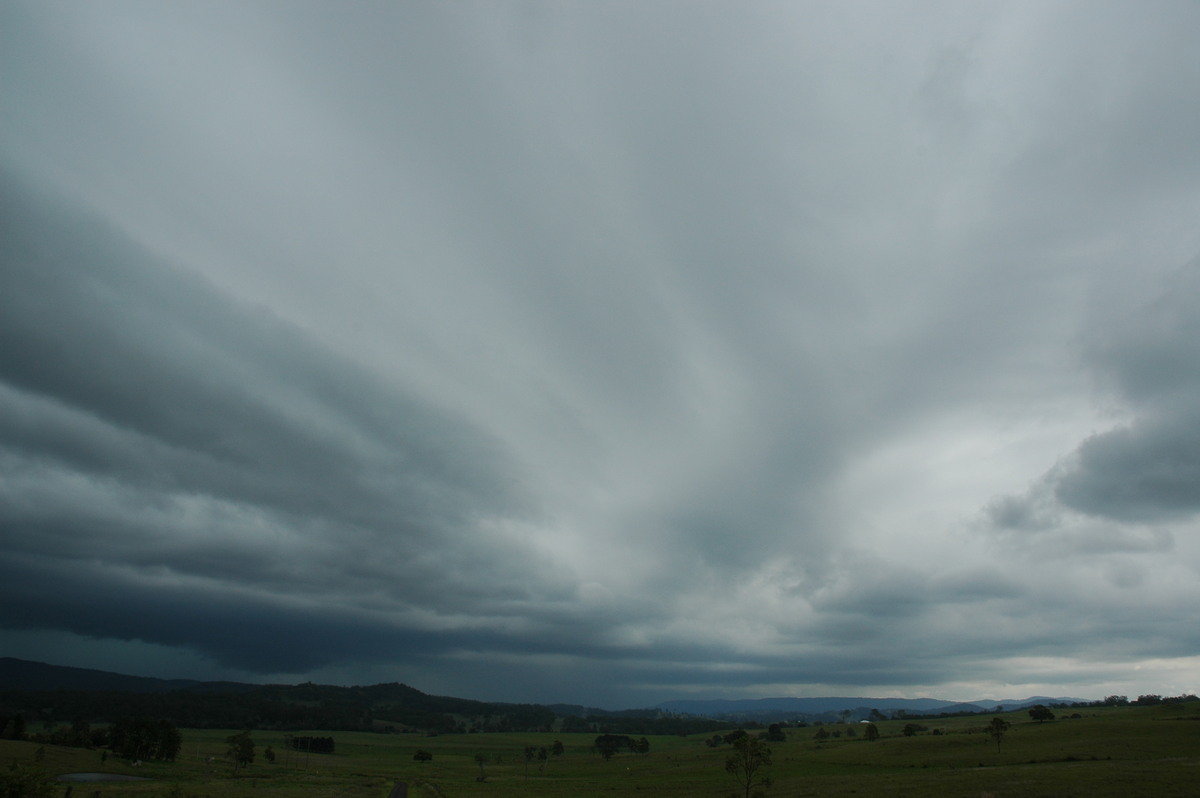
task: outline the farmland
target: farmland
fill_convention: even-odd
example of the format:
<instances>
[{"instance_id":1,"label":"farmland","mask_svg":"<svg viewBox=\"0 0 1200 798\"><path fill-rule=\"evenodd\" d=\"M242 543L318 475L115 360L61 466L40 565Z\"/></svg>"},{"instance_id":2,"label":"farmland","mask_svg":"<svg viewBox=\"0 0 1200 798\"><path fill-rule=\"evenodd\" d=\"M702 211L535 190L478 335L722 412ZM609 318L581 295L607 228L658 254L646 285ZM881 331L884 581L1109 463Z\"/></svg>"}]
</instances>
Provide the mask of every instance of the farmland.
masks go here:
<instances>
[{"instance_id":1,"label":"farmland","mask_svg":"<svg viewBox=\"0 0 1200 798\"><path fill-rule=\"evenodd\" d=\"M257 757L234 777L226 752L226 737L241 730L183 730L183 748L175 762L148 762L139 767L93 750L0 741L0 765L35 760L50 774L99 771L149 777L148 781L73 785L72 795L107 798L175 796L286 798L386 798L396 781L406 782L413 798L541 796L559 798L584 795L727 796L738 788L723 766L732 747L707 745L710 735L650 736L648 754L620 752L607 761L593 750L594 733L381 734L354 732L296 731L291 734L335 737L335 754L297 752L287 748L284 731L253 731ZM994 715L923 719L916 734L904 735L905 720L878 721L879 738L870 742L857 725L789 727L786 741L770 743L774 762L765 770L773 779L766 796L991 796L997 798L1016 796L1192 796L1200 779L1200 702L1151 706L1094 707L1060 711L1057 719L1039 724L1022 711L998 715L1011 724L999 744L983 730ZM562 754L526 760L526 748L551 750L555 741L562 742ZM432 755L428 762L413 759L419 749ZM277 757L272 764L262 756L269 745Z\"/></svg>"}]
</instances>

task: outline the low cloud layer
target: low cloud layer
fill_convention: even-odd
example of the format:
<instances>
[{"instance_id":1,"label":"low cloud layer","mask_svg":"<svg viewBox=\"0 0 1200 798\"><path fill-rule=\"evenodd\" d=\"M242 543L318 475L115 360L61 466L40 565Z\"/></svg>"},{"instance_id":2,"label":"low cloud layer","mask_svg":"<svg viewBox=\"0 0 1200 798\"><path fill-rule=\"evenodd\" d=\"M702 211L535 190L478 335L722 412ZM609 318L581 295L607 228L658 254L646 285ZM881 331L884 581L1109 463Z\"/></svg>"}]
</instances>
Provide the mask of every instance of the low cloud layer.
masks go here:
<instances>
[{"instance_id":1,"label":"low cloud layer","mask_svg":"<svg viewBox=\"0 0 1200 798\"><path fill-rule=\"evenodd\" d=\"M1197 9L1172 2L1134 11L1117 4L774 5L463 3L249 5L12 3L0 10L0 646L10 656L173 677L405 683L462 697L637 706L685 694L737 696L863 692L962 698L1197 691L1200 646L1189 617L1200 596L1200 414L1193 401L1200 376L1200 170L1194 157Z\"/></svg>"}]
</instances>

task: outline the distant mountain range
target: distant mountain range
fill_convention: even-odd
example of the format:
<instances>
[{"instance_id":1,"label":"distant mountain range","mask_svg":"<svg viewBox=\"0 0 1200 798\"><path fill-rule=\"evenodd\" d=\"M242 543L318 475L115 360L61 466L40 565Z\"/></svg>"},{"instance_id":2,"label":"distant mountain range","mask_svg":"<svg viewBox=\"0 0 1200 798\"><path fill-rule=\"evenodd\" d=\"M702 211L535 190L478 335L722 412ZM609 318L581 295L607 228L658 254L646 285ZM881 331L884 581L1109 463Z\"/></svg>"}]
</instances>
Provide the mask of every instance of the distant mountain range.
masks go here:
<instances>
[{"instance_id":1,"label":"distant mountain range","mask_svg":"<svg viewBox=\"0 0 1200 798\"><path fill-rule=\"evenodd\" d=\"M405 685L381 685L351 688L310 685L285 686L144 677L2 657L0 661L0 692L70 691L139 694L185 693L218 695L249 694L294 702L298 691L319 691L344 703L354 696L371 705L419 707L425 712L465 715L511 712L514 705L494 704L447 697L429 696ZM774 698L731 700L684 699L667 701L650 708L615 711L572 705L541 705L540 709L553 715L609 719L657 716L686 716L732 722L825 721L840 720L844 711L850 720L869 719L873 710L888 716L901 711L911 715L1009 711L1039 704L1078 703L1085 699L1038 696L1028 698L959 702L927 698L915 699L854 697Z\"/></svg>"},{"instance_id":2,"label":"distant mountain range","mask_svg":"<svg viewBox=\"0 0 1200 798\"><path fill-rule=\"evenodd\" d=\"M780 720L839 720L843 711L849 711L849 719L856 720L868 719L873 709L887 716L901 711L911 715L948 713L953 714L996 711L1010 711L1040 704L1081 703L1086 699L1058 697L1034 696L1029 698L996 700L986 699L964 702L927 698L814 697L810 698L784 697L759 699L719 700L686 699L663 702L656 707L665 711L735 721L751 721L770 722Z\"/></svg>"}]
</instances>

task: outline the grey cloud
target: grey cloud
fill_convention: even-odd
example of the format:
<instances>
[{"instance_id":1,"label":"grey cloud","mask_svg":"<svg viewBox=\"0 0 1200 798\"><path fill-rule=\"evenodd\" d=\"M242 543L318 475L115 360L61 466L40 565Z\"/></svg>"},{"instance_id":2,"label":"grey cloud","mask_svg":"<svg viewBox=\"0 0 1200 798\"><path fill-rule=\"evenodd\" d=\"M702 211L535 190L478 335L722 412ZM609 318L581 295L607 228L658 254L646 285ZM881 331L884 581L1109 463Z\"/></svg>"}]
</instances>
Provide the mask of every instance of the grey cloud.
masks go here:
<instances>
[{"instance_id":1,"label":"grey cloud","mask_svg":"<svg viewBox=\"0 0 1200 798\"><path fill-rule=\"evenodd\" d=\"M1077 452L1077 465L1059 477L1055 489L1056 497L1067 506L1090 514L1128 521L1156 521L1184 517L1200 511L1200 413L1181 413L1096 435L1081 444Z\"/></svg>"},{"instance_id":2,"label":"grey cloud","mask_svg":"<svg viewBox=\"0 0 1200 798\"><path fill-rule=\"evenodd\" d=\"M125 568L140 570L149 582L160 572L211 580L226 589L247 583L322 602L382 591L399 608L425 602L427 590L446 595L446 612L472 596L477 573L487 571L491 600L527 596L536 557L498 547L473 532L480 519L515 518L533 509L520 490L520 470L491 438L469 424L380 383L349 363L335 359L264 309L241 306L155 258L89 213L33 194L13 176L4 181L0 375L3 487L1 513L14 618L52 620L31 596L17 602L24 558L49 559L104 579ZM52 580L63 601L111 591L60 569ZM70 627L83 634L134 635L121 627L88 626L120 604L104 612L76 616ZM165 624L148 624L141 634L157 641L208 646L200 636L165 635ZM150 605L148 588L126 587L130 607ZM337 649L313 642L308 665ZM217 601L213 615L233 615L235 606ZM230 645L214 652L236 663ZM254 638L227 633L249 649ZM229 618L203 628L235 625Z\"/></svg>"},{"instance_id":3,"label":"grey cloud","mask_svg":"<svg viewBox=\"0 0 1200 798\"><path fill-rule=\"evenodd\" d=\"M83 636L145 641L184 648L224 665L253 673L300 673L347 662L434 669L450 653L471 648L501 654L507 651L537 652L537 639L505 628L505 619L477 613L469 625L454 628L405 620L394 605L380 611L354 605L323 591L285 591L254 581L245 589L232 572L221 581L196 578L170 568L116 568L88 560L69 561L6 555L0 563L8 626L16 628L62 628ZM579 654L597 655L579 640ZM561 644L572 647L569 636Z\"/></svg>"},{"instance_id":4,"label":"grey cloud","mask_svg":"<svg viewBox=\"0 0 1200 798\"><path fill-rule=\"evenodd\" d=\"M1194 398L1200 364L1200 259L1170 277L1156 301L1128 311L1118 321L1104 319L1102 328L1094 330L1088 346L1088 359L1118 400L1128 404L1134 417L1131 422L1091 435L1023 495L996 498L986 511L999 527L1033 529L1056 525L1061 508L1121 522L1159 523L1188 518L1200 510L1200 413L1195 407Z\"/></svg>"},{"instance_id":5,"label":"grey cloud","mask_svg":"<svg viewBox=\"0 0 1200 798\"><path fill-rule=\"evenodd\" d=\"M0 503L2 628L72 629L82 653L125 639L161 643L243 672L357 675L407 667L398 677L446 693L613 701L710 686L732 694L807 684L880 684L929 691L939 683L1020 678L1026 654L1123 663L1158 644L1188 600L1196 493L1197 278L1183 274L1157 305L1129 314L1130 299L1195 250L1193 7L1163 2L1151 12L1067 4L864 6L492 3L226 5L6 3L0 13L0 244ZM1089 380L1099 375L1119 421L1097 409ZM271 653L236 618L276 630ZM170 612L193 612L193 629L170 628Z\"/></svg>"},{"instance_id":6,"label":"grey cloud","mask_svg":"<svg viewBox=\"0 0 1200 798\"><path fill-rule=\"evenodd\" d=\"M1139 406L1156 411L1181 411L1180 405L1200 384L1200 314L1195 297L1200 288L1200 258L1166 278L1158 288L1157 297L1146 305L1135 308L1116 319L1096 319L1095 335L1089 348L1089 359L1106 378L1106 384Z\"/></svg>"},{"instance_id":7,"label":"grey cloud","mask_svg":"<svg viewBox=\"0 0 1200 798\"><path fill-rule=\"evenodd\" d=\"M1009 495L995 498L985 507L984 512L988 519L997 526L1004 529L1027 530L1043 529L1055 522L1042 512L1038 502L1032 494L1024 496Z\"/></svg>"},{"instance_id":8,"label":"grey cloud","mask_svg":"<svg viewBox=\"0 0 1200 798\"><path fill-rule=\"evenodd\" d=\"M84 636L136 640L187 647L225 665L261 672L300 672L344 658L358 658L382 655L404 656L406 646L398 644L388 629L317 601L289 604L244 594L229 583L199 587L173 578L173 573L119 573L89 560L70 563L25 560L7 555L2 566L5 573L4 599L8 614L7 625L22 628L63 628Z\"/></svg>"},{"instance_id":9,"label":"grey cloud","mask_svg":"<svg viewBox=\"0 0 1200 798\"><path fill-rule=\"evenodd\" d=\"M97 436L120 431L166 455L189 459L193 474L202 475L213 463L235 469L224 489L256 491L265 498L284 490L293 500L319 502L351 515L364 511L351 494L332 496L335 491L378 490L363 481L365 462L388 466L378 472L406 484L412 513L441 498L443 512L452 510L454 483L467 483L473 498L505 502L505 469L493 444L470 425L383 386L361 371L305 342L303 333L276 320L265 309L236 306L199 281L180 274L126 242L95 219L62 208L30 214L15 193L19 180L6 180L4 278L8 287L2 330L7 345L0 361L6 384L25 394L42 396L47 425L75 410L74 424L93 424ZM311 494L318 474L331 489Z\"/></svg>"},{"instance_id":10,"label":"grey cloud","mask_svg":"<svg viewBox=\"0 0 1200 798\"><path fill-rule=\"evenodd\" d=\"M1056 496L1066 505L1082 512L1128 521L1156 521L1184 518L1200 510L1200 413L1193 400L1200 381L1200 271L1200 257L1166 279L1159 298L1097 331L1090 359L1133 409L1136 418L1128 424L1090 437L1079 446L1073 464L1055 482Z\"/></svg>"}]
</instances>

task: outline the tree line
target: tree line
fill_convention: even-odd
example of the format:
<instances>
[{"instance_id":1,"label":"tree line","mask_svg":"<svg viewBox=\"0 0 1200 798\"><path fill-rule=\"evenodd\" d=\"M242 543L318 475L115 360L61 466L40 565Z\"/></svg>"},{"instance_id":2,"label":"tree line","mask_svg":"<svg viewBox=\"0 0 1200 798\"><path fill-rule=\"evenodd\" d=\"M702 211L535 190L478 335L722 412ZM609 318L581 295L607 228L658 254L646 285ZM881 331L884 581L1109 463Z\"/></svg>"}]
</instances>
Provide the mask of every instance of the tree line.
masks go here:
<instances>
[{"instance_id":1,"label":"tree line","mask_svg":"<svg viewBox=\"0 0 1200 798\"><path fill-rule=\"evenodd\" d=\"M12 716L0 715L0 727L3 731L3 738L70 747L109 749L116 756L132 760L155 760L174 761L182 745L182 737L176 726L163 718L120 716L104 727L93 728L86 719L77 718L70 723L47 727L37 732L29 732L24 716L18 713Z\"/></svg>"}]
</instances>

